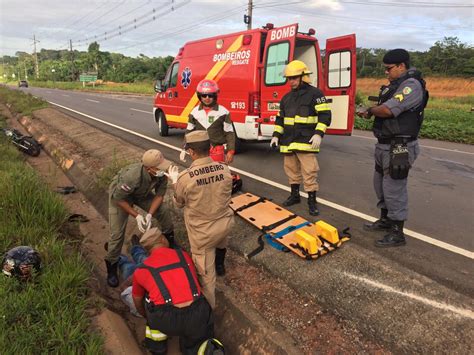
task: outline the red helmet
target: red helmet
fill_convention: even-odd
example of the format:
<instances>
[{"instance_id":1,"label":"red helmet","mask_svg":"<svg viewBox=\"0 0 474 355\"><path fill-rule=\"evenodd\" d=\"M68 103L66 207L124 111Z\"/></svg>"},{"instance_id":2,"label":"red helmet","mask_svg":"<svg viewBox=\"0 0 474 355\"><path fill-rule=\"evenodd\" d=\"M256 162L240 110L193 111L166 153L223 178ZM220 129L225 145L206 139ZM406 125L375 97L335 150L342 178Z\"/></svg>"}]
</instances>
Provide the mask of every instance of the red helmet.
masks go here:
<instances>
[{"instance_id":1,"label":"red helmet","mask_svg":"<svg viewBox=\"0 0 474 355\"><path fill-rule=\"evenodd\" d=\"M216 82L213 80L204 79L198 83L196 91L199 94L218 94L219 92L219 88Z\"/></svg>"}]
</instances>

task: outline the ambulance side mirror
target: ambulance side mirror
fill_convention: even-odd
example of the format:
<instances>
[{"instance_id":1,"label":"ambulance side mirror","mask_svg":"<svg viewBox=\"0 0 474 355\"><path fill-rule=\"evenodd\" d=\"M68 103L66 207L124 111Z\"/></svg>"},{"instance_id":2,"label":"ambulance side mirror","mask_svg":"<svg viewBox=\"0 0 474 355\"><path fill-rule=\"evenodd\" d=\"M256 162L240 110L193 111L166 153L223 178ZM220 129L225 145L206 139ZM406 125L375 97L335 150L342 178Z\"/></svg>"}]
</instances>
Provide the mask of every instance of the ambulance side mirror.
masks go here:
<instances>
[{"instance_id":1,"label":"ambulance side mirror","mask_svg":"<svg viewBox=\"0 0 474 355\"><path fill-rule=\"evenodd\" d=\"M155 84L154 88L155 92L164 92L165 90L162 79L157 79L155 83Z\"/></svg>"}]
</instances>

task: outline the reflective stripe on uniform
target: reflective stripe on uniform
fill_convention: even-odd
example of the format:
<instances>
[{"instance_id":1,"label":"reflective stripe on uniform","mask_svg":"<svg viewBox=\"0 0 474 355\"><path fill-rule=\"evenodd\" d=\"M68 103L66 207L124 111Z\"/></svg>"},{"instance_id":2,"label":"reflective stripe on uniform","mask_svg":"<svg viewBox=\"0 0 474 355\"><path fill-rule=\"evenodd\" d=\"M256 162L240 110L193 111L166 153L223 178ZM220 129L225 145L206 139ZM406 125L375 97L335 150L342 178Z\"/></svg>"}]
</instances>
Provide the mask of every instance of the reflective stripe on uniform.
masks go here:
<instances>
[{"instance_id":1,"label":"reflective stripe on uniform","mask_svg":"<svg viewBox=\"0 0 474 355\"><path fill-rule=\"evenodd\" d=\"M196 126L192 123L188 122L186 129L189 131L194 129L195 127Z\"/></svg>"},{"instance_id":2,"label":"reflective stripe on uniform","mask_svg":"<svg viewBox=\"0 0 474 355\"><path fill-rule=\"evenodd\" d=\"M275 124L274 131L278 133L283 134L284 130L283 127L276 125Z\"/></svg>"},{"instance_id":3,"label":"reflective stripe on uniform","mask_svg":"<svg viewBox=\"0 0 474 355\"><path fill-rule=\"evenodd\" d=\"M311 116L305 117L295 116L295 123L309 124L313 124L317 123L317 117L315 116Z\"/></svg>"},{"instance_id":4,"label":"reflective stripe on uniform","mask_svg":"<svg viewBox=\"0 0 474 355\"><path fill-rule=\"evenodd\" d=\"M154 341L162 341L167 340L167 335L157 330L150 329L148 325L146 327L146 338L148 338Z\"/></svg>"},{"instance_id":5,"label":"reflective stripe on uniform","mask_svg":"<svg viewBox=\"0 0 474 355\"><path fill-rule=\"evenodd\" d=\"M325 132L328 126L325 124L321 122L319 122L316 127L316 130L321 130L319 131Z\"/></svg>"},{"instance_id":6,"label":"reflective stripe on uniform","mask_svg":"<svg viewBox=\"0 0 474 355\"><path fill-rule=\"evenodd\" d=\"M325 103L323 103L315 105L315 108L317 112L328 111L330 111L330 107L329 104Z\"/></svg>"},{"instance_id":7,"label":"reflective stripe on uniform","mask_svg":"<svg viewBox=\"0 0 474 355\"><path fill-rule=\"evenodd\" d=\"M284 125L294 125L294 118L292 117L284 117Z\"/></svg>"},{"instance_id":8,"label":"reflective stripe on uniform","mask_svg":"<svg viewBox=\"0 0 474 355\"><path fill-rule=\"evenodd\" d=\"M297 116L293 117L284 117L284 125L294 125L295 123L302 124L313 124L317 123L317 117L315 116L302 117L300 116Z\"/></svg>"},{"instance_id":9,"label":"reflective stripe on uniform","mask_svg":"<svg viewBox=\"0 0 474 355\"><path fill-rule=\"evenodd\" d=\"M311 144L305 143L301 143L293 142L288 146L281 146L280 144L280 153L290 153L294 151L300 151L315 152L319 152L319 149L313 149Z\"/></svg>"}]
</instances>

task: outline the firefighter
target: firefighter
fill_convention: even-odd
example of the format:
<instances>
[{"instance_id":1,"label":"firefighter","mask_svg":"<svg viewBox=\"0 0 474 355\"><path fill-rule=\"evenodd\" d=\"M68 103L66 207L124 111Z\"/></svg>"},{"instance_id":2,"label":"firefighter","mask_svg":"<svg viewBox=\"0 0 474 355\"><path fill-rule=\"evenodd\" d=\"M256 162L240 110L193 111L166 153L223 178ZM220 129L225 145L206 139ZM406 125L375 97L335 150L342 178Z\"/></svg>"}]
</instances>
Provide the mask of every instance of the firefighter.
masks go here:
<instances>
[{"instance_id":1,"label":"firefighter","mask_svg":"<svg viewBox=\"0 0 474 355\"><path fill-rule=\"evenodd\" d=\"M167 186L167 178L164 174L172 163L165 159L160 151L153 149L145 152L140 163L135 163L122 168L112 181L109 187L109 214L110 234L108 242L108 250L105 260L107 271L107 282L110 287L117 287L119 283L117 272L118 262L125 236L126 227L129 215L135 218L139 231L144 232L151 227L152 217L157 219L164 233L169 240L171 245L174 245L174 228L168 208L164 205L163 201ZM137 212L133 207L135 204L147 212L146 215Z\"/></svg>"},{"instance_id":2,"label":"firefighter","mask_svg":"<svg viewBox=\"0 0 474 355\"><path fill-rule=\"evenodd\" d=\"M409 53L403 49L394 49L386 53L383 59L386 74L389 81L389 85L381 87L378 100L378 105L367 109L358 111L358 115L365 118L375 117L373 128L374 134L378 141L375 146L375 168L373 182L378 201L377 206L380 210L381 216L376 222L364 224L364 229L372 231L389 231L383 238L375 242L376 247L393 247L407 244L403 232L404 222L407 218L408 208L408 202L407 181L409 170L419 154L418 136L423 120L424 112L429 96L420 72L414 68L410 68L410 62Z\"/></svg>"},{"instance_id":3,"label":"firefighter","mask_svg":"<svg viewBox=\"0 0 474 355\"><path fill-rule=\"evenodd\" d=\"M158 228L153 228L144 233L140 241L143 257L149 252L149 256L137 267L133 274L132 296L134 304L137 310L147 321L145 341L145 346L154 354L167 354L167 336L179 336L180 350L185 354L196 354L202 343L213 336L213 316L211 307L202 293L191 257L184 251L179 248L171 249L166 238Z\"/></svg>"},{"instance_id":4,"label":"firefighter","mask_svg":"<svg viewBox=\"0 0 474 355\"><path fill-rule=\"evenodd\" d=\"M310 85L310 74L312 73L302 61L294 60L285 67L284 74L290 85L291 91L284 96L280 103L280 110L276 119L274 133L269 146L273 147L280 146L280 152L284 154L284 170L289 179L289 183L291 187L291 195L283 202L283 206L290 206L300 202L299 188L302 180L304 188L308 193L308 205L310 215L317 216L319 212L317 205L316 196L319 186L317 178L319 169L316 153L319 153L321 142L327 128L331 122L331 111L324 95L319 89Z\"/></svg>"},{"instance_id":5,"label":"firefighter","mask_svg":"<svg viewBox=\"0 0 474 355\"><path fill-rule=\"evenodd\" d=\"M231 164L235 153L236 138L229 112L226 108L217 102L218 98L219 90L217 83L213 80L204 79L198 83L196 93L199 100L200 104L193 109L189 115L186 133L196 130L205 130L208 132L211 144L210 151L210 157L215 161ZM184 162L185 158L185 152L183 149L180 157ZM227 144L227 151L225 154L224 144Z\"/></svg>"},{"instance_id":6,"label":"firefighter","mask_svg":"<svg viewBox=\"0 0 474 355\"><path fill-rule=\"evenodd\" d=\"M190 167L179 174L177 167L171 167L169 175L175 189L174 200L177 207L184 208L184 217L192 253L193 260L196 265L203 292L213 309L215 306L215 294L216 272L220 275L225 275L224 261L226 252L227 237L234 222L233 213L229 206L231 198L232 180L231 174L227 165L213 161L209 156L210 139L206 131L198 130L185 135L185 148L193 161Z\"/></svg>"}]
</instances>

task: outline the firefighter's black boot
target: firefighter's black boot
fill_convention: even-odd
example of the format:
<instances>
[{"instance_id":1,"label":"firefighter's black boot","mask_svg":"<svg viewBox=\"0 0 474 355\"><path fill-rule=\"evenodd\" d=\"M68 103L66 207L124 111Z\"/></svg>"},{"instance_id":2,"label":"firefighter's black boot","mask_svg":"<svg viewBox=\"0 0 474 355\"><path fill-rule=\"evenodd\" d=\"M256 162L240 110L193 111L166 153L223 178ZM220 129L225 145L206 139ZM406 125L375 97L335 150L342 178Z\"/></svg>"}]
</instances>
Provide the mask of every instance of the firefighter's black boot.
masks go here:
<instances>
[{"instance_id":1,"label":"firefighter's black boot","mask_svg":"<svg viewBox=\"0 0 474 355\"><path fill-rule=\"evenodd\" d=\"M388 218L388 210L386 209L381 209L381 214L379 219L372 223L368 222L364 223L363 229L369 231L386 231L390 230L391 226L390 222Z\"/></svg>"},{"instance_id":2,"label":"firefighter's black boot","mask_svg":"<svg viewBox=\"0 0 474 355\"><path fill-rule=\"evenodd\" d=\"M403 234L404 221L397 221L389 220L391 227L390 232L386 235L382 239L375 241L375 246L383 248L401 246L406 244L404 233Z\"/></svg>"},{"instance_id":3,"label":"firefighter's black boot","mask_svg":"<svg viewBox=\"0 0 474 355\"><path fill-rule=\"evenodd\" d=\"M291 193L290 195L283 203L284 206L289 206L300 203L299 184L291 184Z\"/></svg>"},{"instance_id":4,"label":"firefighter's black boot","mask_svg":"<svg viewBox=\"0 0 474 355\"><path fill-rule=\"evenodd\" d=\"M113 263L112 265L109 261L105 260L107 272L107 282L108 286L115 288L119 285L118 270L118 262Z\"/></svg>"},{"instance_id":5,"label":"firefighter's black boot","mask_svg":"<svg viewBox=\"0 0 474 355\"><path fill-rule=\"evenodd\" d=\"M174 231L170 231L172 232L164 233L163 233L166 238L167 239L169 244L169 248L173 248L177 247L174 236Z\"/></svg>"},{"instance_id":6,"label":"firefighter's black boot","mask_svg":"<svg viewBox=\"0 0 474 355\"><path fill-rule=\"evenodd\" d=\"M308 200L309 214L313 216L315 216L319 215L319 211L317 207L316 195L316 191L311 191L313 192L308 192Z\"/></svg>"},{"instance_id":7,"label":"firefighter's black boot","mask_svg":"<svg viewBox=\"0 0 474 355\"><path fill-rule=\"evenodd\" d=\"M224 263L226 252L226 248L216 248L216 255L215 260L216 274L219 276L224 276L225 274L225 267Z\"/></svg>"}]
</instances>

